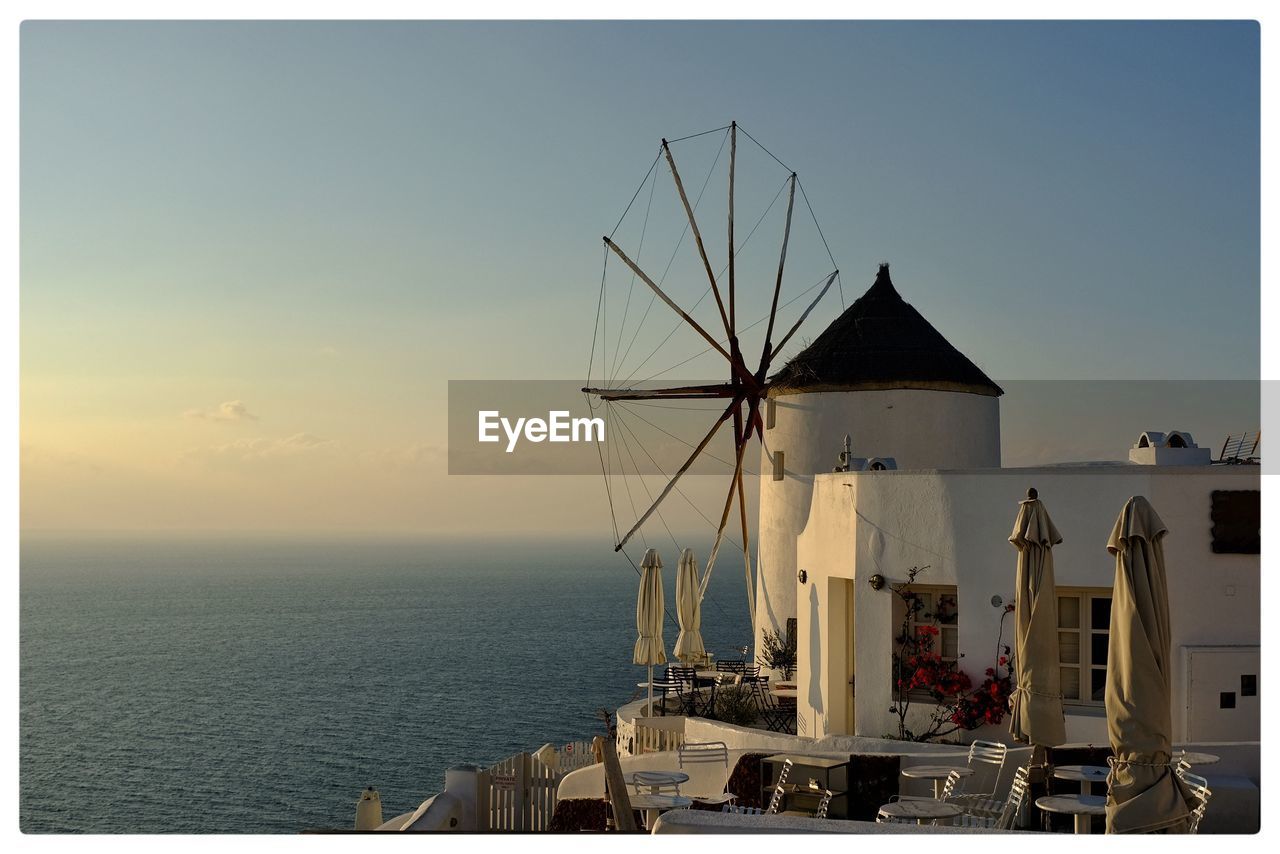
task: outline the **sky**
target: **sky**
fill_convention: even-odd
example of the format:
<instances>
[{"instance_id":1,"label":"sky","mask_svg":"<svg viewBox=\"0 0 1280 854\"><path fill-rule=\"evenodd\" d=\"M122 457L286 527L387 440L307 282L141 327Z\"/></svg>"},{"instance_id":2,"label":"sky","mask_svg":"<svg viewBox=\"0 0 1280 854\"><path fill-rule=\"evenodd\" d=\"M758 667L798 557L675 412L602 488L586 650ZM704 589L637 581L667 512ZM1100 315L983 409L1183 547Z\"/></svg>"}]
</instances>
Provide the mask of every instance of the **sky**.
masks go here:
<instances>
[{"instance_id":1,"label":"sky","mask_svg":"<svg viewBox=\"0 0 1280 854\"><path fill-rule=\"evenodd\" d=\"M24 22L21 35L21 514L25 530L527 531L608 533L600 478L448 477L445 465L448 379L577 379L587 367L601 277L600 235L611 229L656 153L656 143L737 121L800 173L851 302L889 259L900 292L995 380L1256 380L1259 368L1259 30L1255 23L164 23ZM1032 434L1056 443L1051 424L1006 437L1006 462L1042 462L1043 447L1009 447ZM1142 423L1137 429L1202 429L1215 444L1222 425L1200 406L1180 425ZM831 299L812 315L810 338L839 313ZM1108 425L1108 440L1136 435L1133 417Z\"/></svg>"}]
</instances>

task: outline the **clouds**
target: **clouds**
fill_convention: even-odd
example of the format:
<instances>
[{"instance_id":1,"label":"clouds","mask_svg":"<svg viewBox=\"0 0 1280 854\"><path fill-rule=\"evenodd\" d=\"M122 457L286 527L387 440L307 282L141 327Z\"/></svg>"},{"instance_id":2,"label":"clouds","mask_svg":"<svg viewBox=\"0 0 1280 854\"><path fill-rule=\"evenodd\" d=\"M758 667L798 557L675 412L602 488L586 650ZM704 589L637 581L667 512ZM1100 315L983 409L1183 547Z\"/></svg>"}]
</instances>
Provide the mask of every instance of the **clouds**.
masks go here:
<instances>
[{"instance_id":1,"label":"clouds","mask_svg":"<svg viewBox=\"0 0 1280 854\"><path fill-rule=\"evenodd\" d=\"M184 413L184 417L188 418L220 422L258 421L260 417L248 411L246 404L239 400L222 402L215 410L188 409Z\"/></svg>"},{"instance_id":2,"label":"clouds","mask_svg":"<svg viewBox=\"0 0 1280 854\"><path fill-rule=\"evenodd\" d=\"M336 449L339 443L335 440L322 439L310 433L300 432L284 438L248 438L235 440L192 453L214 461L245 462L257 462L302 457L328 453Z\"/></svg>"}]
</instances>

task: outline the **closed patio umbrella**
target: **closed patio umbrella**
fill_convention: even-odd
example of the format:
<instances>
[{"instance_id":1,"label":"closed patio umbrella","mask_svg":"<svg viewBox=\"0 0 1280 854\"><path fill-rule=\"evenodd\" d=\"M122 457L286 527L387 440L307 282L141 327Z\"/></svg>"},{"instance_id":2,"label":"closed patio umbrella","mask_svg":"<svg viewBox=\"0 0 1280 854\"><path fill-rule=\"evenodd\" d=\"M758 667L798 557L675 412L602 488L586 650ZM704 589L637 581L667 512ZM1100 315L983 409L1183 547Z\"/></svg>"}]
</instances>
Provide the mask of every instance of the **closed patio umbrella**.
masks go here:
<instances>
[{"instance_id":1,"label":"closed patio umbrella","mask_svg":"<svg viewBox=\"0 0 1280 854\"><path fill-rule=\"evenodd\" d=\"M1107 833L1188 832L1189 794L1171 767L1171 633L1162 542L1168 529L1144 496L1134 496L1125 503L1106 547L1116 558L1105 691L1108 732L1113 754L1106 806Z\"/></svg>"},{"instance_id":2,"label":"closed patio umbrella","mask_svg":"<svg viewBox=\"0 0 1280 854\"><path fill-rule=\"evenodd\" d=\"M652 715L653 684L653 665L666 663L663 635L664 597L662 575L662 562L655 548L646 550L641 566L641 575L636 608L636 625L638 634L633 653L633 663L648 666L648 694L649 714Z\"/></svg>"},{"instance_id":3,"label":"closed patio umbrella","mask_svg":"<svg viewBox=\"0 0 1280 854\"><path fill-rule=\"evenodd\" d=\"M697 562L691 548L684 548L681 553L676 578L676 606L680 632L673 650L673 656L686 663L700 661L705 655L704 644L700 633L701 611L700 605L701 601Z\"/></svg>"},{"instance_id":4,"label":"closed patio umbrella","mask_svg":"<svg viewBox=\"0 0 1280 854\"><path fill-rule=\"evenodd\" d=\"M1060 680L1057 604L1052 548L1063 541L1035 490L1030 489L1027 500L1022 500L1009 541L1018 550L1015 607L1014 680L1016 687L1010 699L1010 733L1024 743L1049 747L1066 742Z\"/></svg>"}]
</instances>

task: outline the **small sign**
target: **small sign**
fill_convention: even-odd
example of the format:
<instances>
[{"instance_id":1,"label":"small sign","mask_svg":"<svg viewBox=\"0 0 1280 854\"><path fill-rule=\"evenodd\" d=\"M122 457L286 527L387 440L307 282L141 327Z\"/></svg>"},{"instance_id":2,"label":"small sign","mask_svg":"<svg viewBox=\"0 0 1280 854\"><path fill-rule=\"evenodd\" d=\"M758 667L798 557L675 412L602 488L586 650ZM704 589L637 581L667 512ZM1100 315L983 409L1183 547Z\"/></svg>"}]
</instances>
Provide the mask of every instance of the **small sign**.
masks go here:
<instances>
[{"instance_id":1,"label":"small sign","mask_svg":"<svg viewBox=\"0 0 1280 854\"><path fill-rule=\"evenodd\" d=\"M501 773L492 775L491 782L493 787L504 790L515 790L516 776L514 773Z\"/></svg>"}]
</instances>

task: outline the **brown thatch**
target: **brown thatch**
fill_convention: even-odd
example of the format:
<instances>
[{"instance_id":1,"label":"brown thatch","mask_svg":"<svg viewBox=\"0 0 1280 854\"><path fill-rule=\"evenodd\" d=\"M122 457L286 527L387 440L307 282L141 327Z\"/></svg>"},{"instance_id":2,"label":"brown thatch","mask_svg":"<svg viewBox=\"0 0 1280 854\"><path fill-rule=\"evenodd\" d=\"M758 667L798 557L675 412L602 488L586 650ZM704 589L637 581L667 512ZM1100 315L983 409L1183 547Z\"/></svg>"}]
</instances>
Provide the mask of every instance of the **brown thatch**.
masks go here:
<instances>
[{"instance_id":1,"label":"brown thatch","mask_svg":"<svg viewBox=\"0 0 1280 854\"><path fill-rule=\"evenodd\" d=\"M1004 393L985 373L947 341L920 313L902 299L890 279L888 264L881 264L874 284L808 347L794 357L770 380L771 394L872 389L920 389L963 392L994 396Z\"/></svg>"}]
</instances>

